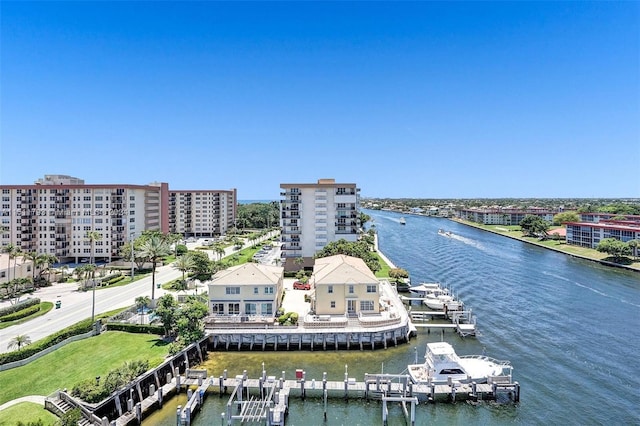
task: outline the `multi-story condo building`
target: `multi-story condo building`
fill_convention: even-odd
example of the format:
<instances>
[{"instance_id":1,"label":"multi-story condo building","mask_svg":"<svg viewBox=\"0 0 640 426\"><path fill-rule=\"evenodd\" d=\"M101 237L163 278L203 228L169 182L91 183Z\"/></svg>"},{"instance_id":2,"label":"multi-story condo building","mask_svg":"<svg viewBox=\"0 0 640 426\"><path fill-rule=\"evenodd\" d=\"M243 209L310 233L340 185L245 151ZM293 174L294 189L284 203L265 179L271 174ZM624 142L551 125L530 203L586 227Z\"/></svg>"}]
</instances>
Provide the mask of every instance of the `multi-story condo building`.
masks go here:
<instances>
[{"instance_id":1,"label":"multi-story condo building","mask_svg":"<svg viewBox=\"0 0 640 426\"><path fill-rule=\"evenodd\" d=\"M305 268L318 250L322 250L327 243L343 239L350 241L356 241L358 237L357 233L360 225L358 220L359 200L359 190L355 183L336 183L334 179L320 179L315 183L284 183L280 185L282 198L280 202L281 218L280 217L282 257L285 261L285 270L298 269L294 264L294 259L303 258Z\"/></svg>"},{"instance_id":2,"label":"multi-story condo building","mask_svg":"<svg viewBox=\"0 0 640 426\"><path fill-rule=\"evenodd\" d=\"M636 239L640 240L640 220L617 221L609 220L600 220L597 222L572 222L566 223L566 244L574 245L596 249L601 240L608 238L614 238L623 242L627 242Z\"/></svg>"},{"instance_id":3,"label":"multi-story condo building","mask_svg":"<svg viewBox=\"0 0 640 426\"><path fill-rule=\"evenodd\" d=\"M189 217L179 209L170 205L171 200L176 201L176 206L181 206L181 191L174 191L171 197L167 183L152 183L148 185L113 184L87 184L81 179L63 175L46 175L31 185L0 185L0 223L0 246L17 245L21 251L53 254L62 262L88 260L93 254L96 260L109 261L120 256L120 248L124 243L141 235L143 231L156 230L164 233L173 232L186 233L199 228L201 235L221 235L235 219L236 190L227 191L224 196L218 195L218 205L214 194L220 194L224 191L189 191L184 194L208 194L193 196L193 215ZM96 231L100 236L93 244L93 253L86 233L90 231Z\"/></svg>"},{"instance_id":4,"label":"multi-story condo building","mask_svg":"<svg viewBox=\"0 0 640 426\"><path fill-rule=\"evenodd\" d=\"M191 190L169 191L169 221L171 233L180 233L186 237L212 237L226 234L227 230L234 226L236 216L237 200L236 190Z\"/></svg>"},{"instance_id":5,"label":"multi-story condo building","mask_svg":"<svg viewBox=\"0 0 640 426\"><path fill-rule=\"evenodd\" d=\"M533 215L538 216L550 223L553 222L554 215L560 213L562 210L549 210L538 208L522 209L490 209L472 208L470 209L459 209L455 212L457 217L466 220L487 225L517 225L528 215Z\"/></svg>"}]
</instances>

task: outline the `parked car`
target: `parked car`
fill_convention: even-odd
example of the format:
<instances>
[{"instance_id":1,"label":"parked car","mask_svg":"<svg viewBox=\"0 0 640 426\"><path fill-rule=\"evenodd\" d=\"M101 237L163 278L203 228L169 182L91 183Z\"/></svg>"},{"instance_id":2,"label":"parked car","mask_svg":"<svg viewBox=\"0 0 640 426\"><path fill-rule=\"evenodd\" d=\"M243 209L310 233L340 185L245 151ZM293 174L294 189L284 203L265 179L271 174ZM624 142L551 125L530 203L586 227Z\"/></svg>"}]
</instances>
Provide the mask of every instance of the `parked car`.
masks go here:
<instances>
[{"instance_id":1,"label":"parked car","mask_svg":"<svg viewBox=\"0 0 640 426\"><path fill-rule=\"evenodd\" d=\"M293 283L293 287L294 289L309 290L311 289L311 287L309 283L304 283L300 281L296 281Z\"/></svg>"}]
</instances>

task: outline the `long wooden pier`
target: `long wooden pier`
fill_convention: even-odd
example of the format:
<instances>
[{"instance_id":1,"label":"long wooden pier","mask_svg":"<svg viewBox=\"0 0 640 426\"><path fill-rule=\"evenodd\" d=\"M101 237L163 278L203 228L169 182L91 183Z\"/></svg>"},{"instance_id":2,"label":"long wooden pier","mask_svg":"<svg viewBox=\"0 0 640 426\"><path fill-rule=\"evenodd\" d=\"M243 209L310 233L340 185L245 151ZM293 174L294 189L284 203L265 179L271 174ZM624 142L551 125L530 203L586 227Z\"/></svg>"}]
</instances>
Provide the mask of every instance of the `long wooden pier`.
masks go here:
<instances>
[{"instance_id":1,"label":"long wooden pier","mask_svg":"<svg viewBox=\"0 0 640 426\"><path fill-rule=\"evenodd\" d=\"M290 397L297 396L303 399L309 396L321 397L323 401L325 419L327 418L328 402L329 398L342 398L346 400L353 398L378 399L382 401L382 413L383 423L387 425L388 403L400 403L407 422L412 425L416 424L416 407L420 402L433 403L440 401L454 402L464 400L499 400L501 396L506 396L508 401L519 402L520 394L520 385L509 376L490 377L487 383L414 384L407 374L365 374L364 382L349 377L345 366L344 380L338 381L329 381L325 372L321 380L307 380L305 371L297 370L295 379L286 379L284 370L279 378L268 376L264 369L259 379L249 379L246 372L233 378L227 377L227 370L220 377L176 378L178 391L183 387L188 389L188 402L184 407L178 406L176 416L176 426L190 425L193 417L201 407L207 393L217 392L221 395L226 394L232 388L227 404L226 412L221 415L222 424L232 425L236 422L262 422L269 426L284 426Z\"/></svg>"}]
</instances>

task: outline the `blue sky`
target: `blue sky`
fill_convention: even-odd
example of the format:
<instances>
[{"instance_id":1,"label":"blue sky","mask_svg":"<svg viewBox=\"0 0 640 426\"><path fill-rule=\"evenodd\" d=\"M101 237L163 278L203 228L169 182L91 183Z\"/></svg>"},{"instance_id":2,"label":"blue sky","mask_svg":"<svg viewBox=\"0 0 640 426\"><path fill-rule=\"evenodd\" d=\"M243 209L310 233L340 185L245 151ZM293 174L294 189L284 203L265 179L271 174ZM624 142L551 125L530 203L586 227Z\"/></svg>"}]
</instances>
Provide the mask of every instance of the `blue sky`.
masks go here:
<instances>
[{"instance_id":1,"label":"blue sky","mask_svg":"<svg viewBox=\"0 0 640 426\"><path fill-rule=\"evenodd\" d=\"M257 2L0 2L0 127L0 184L28 184L45 174L67 174L83 178L89 183L131 183L168 182L173 189L238 189L238 199L279 199L279 183L315 182L319 177L357 183L364 197L465 198L536 197L640 197L640 2Z\"/></svg>"}]
</instances>

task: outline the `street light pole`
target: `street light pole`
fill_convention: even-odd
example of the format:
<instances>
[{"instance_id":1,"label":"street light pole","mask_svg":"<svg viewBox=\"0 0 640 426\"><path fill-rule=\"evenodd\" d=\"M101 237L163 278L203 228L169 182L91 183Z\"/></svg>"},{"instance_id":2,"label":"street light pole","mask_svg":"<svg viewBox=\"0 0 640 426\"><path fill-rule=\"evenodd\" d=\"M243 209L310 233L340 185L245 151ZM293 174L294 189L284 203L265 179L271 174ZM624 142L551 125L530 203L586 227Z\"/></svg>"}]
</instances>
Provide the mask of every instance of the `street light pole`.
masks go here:
<instances>
[{"instance_id":1,"label":"street light pole","mask_svg":"<svg viewBox=\"0 0 640 426\"><path fill-rule=\"evenodd\" d=\"M135 233L131 231L130 235L131 255L131 281L135 280L134 279L134 239Z\"/></svg>"}]
</instances>

